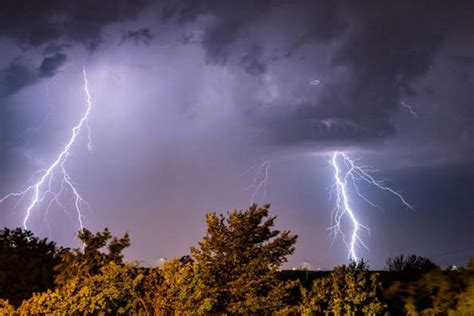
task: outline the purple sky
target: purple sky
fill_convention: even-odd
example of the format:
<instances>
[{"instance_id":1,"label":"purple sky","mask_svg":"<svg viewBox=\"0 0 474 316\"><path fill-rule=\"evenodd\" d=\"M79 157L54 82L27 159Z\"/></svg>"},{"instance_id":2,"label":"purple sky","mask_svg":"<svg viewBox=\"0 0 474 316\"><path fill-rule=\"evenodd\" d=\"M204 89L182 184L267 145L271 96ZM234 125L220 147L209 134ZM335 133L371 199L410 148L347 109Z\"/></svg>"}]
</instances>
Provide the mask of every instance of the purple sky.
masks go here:
<instances>
[{"instance_id":1,"label":"purple sky","mask_svg":"<svg viewBox=\"0 0 474 316\"><path fill-rule=\"evenodd\" d=\"M331 152L338 149L380 170L376 176L391 179L390 186L399 191L416 207L414 212L389 195L361 186L362 191L384 209L379 210L354 199L353 203L362 222L371 228L371 234L363 237L371 251L360 249L360 256L368 259L372 268L383 268L386 258L406 252L427 256L441 265L462 264L474 253L474 98L473 93L474 57L474 6L472 1L363 1L356 5L348 1L127 1L6 1L2 2L0 28L0 196L22 189L35 171L47 167L59 153L86 107L81 67L86 66L94 106L89 121L95 148L89 153L86 134L80 135L66 166L89 207L85 211L85 226L93 231L108 226L116 236L129 231L133 243L126 256L152 264L159 258L186 255L205 233L204 214L209 211L225 212L250 205L255 167L263 161L270 161L267 195L257 194L256 202L270 202L279 228L288 229L299 235L295 253L290 259L289 268L309 261L312 268L328 268L347 261L347 249L339 238L332 245L328 230L335 201L329 200L329 187L333 181L329 161ZM44 204L34 210L29 227L39 236L48 236L62 245L73 245L78 225L73 215L54 206L47 215L51 233L44 222ZM25 204L9 201L0 206L0 225L14 228L23 222ZM66 196L65 204L69 210L72 200Z\"/></svg>"}]
</instances>

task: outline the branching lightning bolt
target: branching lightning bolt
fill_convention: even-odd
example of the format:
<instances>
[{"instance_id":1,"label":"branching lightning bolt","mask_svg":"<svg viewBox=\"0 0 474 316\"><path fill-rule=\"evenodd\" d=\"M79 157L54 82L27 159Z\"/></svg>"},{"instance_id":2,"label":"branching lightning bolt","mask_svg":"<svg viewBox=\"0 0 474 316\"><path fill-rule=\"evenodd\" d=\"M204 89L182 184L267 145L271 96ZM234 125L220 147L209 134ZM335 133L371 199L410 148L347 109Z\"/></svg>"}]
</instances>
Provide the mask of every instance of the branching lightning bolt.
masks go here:
<instances>
[{"instance_id":1,"label":"branching lightning bolt","mask_svg":"<svg viewBox=\"0 0 474 316\"><path fill-rule=\"evenodd\" d=\"M90 151L92 147L91 131L88 122L89 116L93 106L91 96L89 90L86 69L83 69L84 92L86 96L86 110L78 123L71 129L71 137L57 157L48 168L37 171L33 176L40 175L39 180L35 183L18 192L14 192L7 195L0 199L0 204L11 198L18 198L15 208L31 193L31 199L26 208L25 215L23 219L23 228L28 229L27 225L33 210L42 202L47 202L45 212L45 217L51 206L55 203L62 208L66 209L60 198L67 188L71 191L74 199L74 207L80 228L83 229L83 220L82 207L86 202L79 193L66 167L66 163L71 152L71 149L83 129L86 128L88 132L88 142L87 146ZM55 188L55 176L59 174L59 188Z\"/></svg>"},{"instance_id":2,"label":"branching lightning bolt","mask_svg":"<svg viewBox=\"0 0 474 316\"><path fill-rule=\"evenodd\" d=\"M334 240L340 233L344 242L348 247L349 251L349 258L354 261L358 261L357 249L361 247L367 248L360 235L362 230L370 231L368 227L360 223L355 210L352 205L349 191L351 187L357 196L370 205L379 208L360 192L357 182L362 181L367 183L398 198L403 205L410 209L414 209L401 194L384 184L386 179L377 180L370 174L378 170L362 165L358 164L356 160L349 158L345 153L336 151L332 154L331 165L334 171L334 179L333 192L336 198L336 205L332 217L332 226L330 227ZM352 226L352 231L347 241L342 228L342 219L347 217Z\"/></svg>"},{"instance_id":3,"label":"branching lightning bolt","mask_svg":"<svg viewBox=\"0 0 474 316\"><path fill-rule=\"evenodd\" d=\"M249 170L256 169L255 175L252 184L246 190L253 190L250 203L256 202L257 197L261 192L262 200L264 201L266 197L267 191L267 185L269 177L270 161L266 160L261 163L257 166Z\"/></svg>"}]
</instances>

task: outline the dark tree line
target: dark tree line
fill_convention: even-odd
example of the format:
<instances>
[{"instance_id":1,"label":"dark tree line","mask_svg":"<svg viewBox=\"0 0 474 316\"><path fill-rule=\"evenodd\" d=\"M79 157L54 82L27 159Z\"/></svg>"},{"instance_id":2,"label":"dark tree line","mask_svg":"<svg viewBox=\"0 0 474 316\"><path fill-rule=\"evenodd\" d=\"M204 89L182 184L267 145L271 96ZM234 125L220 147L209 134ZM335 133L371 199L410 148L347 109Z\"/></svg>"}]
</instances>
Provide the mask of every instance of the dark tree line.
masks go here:
<instances>
[{"instance_id":1,"label":"dark tree line","mask_svg":"<svg viewBox=\"0 0 474 316\"><path fill-rule=\"evenodd\" d=\"M255 205L246 210L235 210L225 214L210 213L206 215L207 231L202 240L185 256L167 261L159 267L147 268L123 261L123 250L130 245L129 235L116 238L107 230L95 233L83 229L77 236L84 246L80 249L59 248L55 243L35 237L31 232L20 229L0 231L0 314L72 314L203 315L366 315L421 315L474 314L474 258L466 267L455 270L443 270L428 259L414 255L389 258L386 271L373 272L364 261L340 266L329 272L297 271L280 271L288 256L293 253L297 237L289 232L274 229L275 217L269 216L269 206L259 207Z\"/></svg>"},{"instance_id":2,"label":"dark tree line","mask_svg":"<svg viewBox=\"0 0 474 316\"><path fill-rule=\"evenodd\" d=\"M32 232L23 230L19 228L12 230L5 228L0 231L0 297L7 298L13 305L19 305L24 299L28 298L35 292L41 292L54 287L55 268L60 262L59 253L65 250L57 247L55 243L35 237Z\"/></svg>"}]
</instances>

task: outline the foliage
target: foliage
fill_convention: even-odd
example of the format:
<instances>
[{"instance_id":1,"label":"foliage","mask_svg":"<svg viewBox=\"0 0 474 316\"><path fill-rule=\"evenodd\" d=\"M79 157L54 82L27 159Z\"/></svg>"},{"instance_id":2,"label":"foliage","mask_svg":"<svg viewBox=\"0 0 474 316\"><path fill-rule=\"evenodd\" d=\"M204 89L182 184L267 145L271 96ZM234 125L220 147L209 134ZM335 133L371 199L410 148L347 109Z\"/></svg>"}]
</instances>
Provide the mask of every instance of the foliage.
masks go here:
<instances>
[{"instance_id":1,"label":"foliage","mask_svg":"<svg viewBox=\"0 0 474 316\"><path fill-rule=\"evenodd\" d=\"M60 254L61 262L54 268L58 273L55 279L55 284L60 285L65 284L68 280L77 276L89 277L93 276L99 272L101 268L111 262L122 265L123 257L122 251L130 245L129 237L127 233L121 238L113 237L106 227L102 232L93 233L86 229L81 230L78 235L79 240L83 243L83 249L76 249L64 251ZM106 248L106 252L100 250Z\"/></svg>"},{"instance_id":2,"label":"foliage","mask_svg":"<svg viewBox=\"0 0 474 316\"><path fill-rule=\"evenodd\" d=\"M427 258L415 255L405 256L403 254L394 258L390 257L387 261L387 270L393 272L400 272L407 273L416 272L414 273L421 272L428 272L438 267Z\"/></svg>"},{"instance_id":3,"label":"foliage","mask_svg":"<svg viewBox=\"0 0 474 316\"><path fill-rule=\"evenodd\" d=\"M148 307L150 314L159 315L185 314L192 310L197 310L199 307L199 295L200 297L199 287L196 283L195 272L194 270L195 266L191 261L185 261L178 259L174 259L166 262L161 266L153 271L147 279L145 294L145 301Z\"/></svg>"},{"instance_id":4,"label":"foliage","mask_svg":"<svg viewBox=\"0 0 474 316\"><path fill-rule=\"evenodd\" d=\"M42 293L35 293L31 299L24 301L18 310L18 314L104 314L113 315L136 314L145 307L141 299L141 291L144 279L144 274L137 268L128 264L123 265L119 265L112 261L101 267L98 273L92 276L85 278L79 276L68 279L65 284L53 291L49 290Z\"/></svg>"},{"instance_id":5,"label":"foliage","mask_svg":"<svg viewBox=\"0 0 474 316\"><path fill-rule=\"evenodd\" d=\"M123 264L123 249L130 245L128 234L121 238L112 237L108 229L94 234L85 229L79 232L79 239L83 244L83 249L74 249L70 251L61 251L61 262L54 268L59 272L56 279L57 289L39 293L35 293L31 299L24 301L18 310L19 314L71 314L125 314L136 313L145 308L142 296L145 274L143 270L129 264ZM105 247L107 251L100 251Z\"/></svg>"},{"instance_id":6,"label":"foliage","mask_svg":"<svg viewBox=\"0 0 474 316\"><path fill-rule=\"evenodd\" d=\"M399 274L395 276L397 279L384 290L384 294L392 314L423 315L446 315L452 313L470 314L474 313L474 279L473 274L468 265L468 269L450 270L443 271L439 268L423 269L418 269L418 276L414 278L414 269L411 270L411 277L407 278Z\"/></svg>"},{"instance_id":7,"label":"foliage","mask_svg":"<svg viewBox=\"0 0 474 316\"><path fill-rule=\"evenodd\" d=\"M243 211L235 210L229 213L227 217L213 213L206 214L207 233L197 248L192 248L191 252L195 262L195 277L199 292L198 299L201 303L197 312L242 314L257 313L270 313L283 307L284 299L290 285L286 285L276 279L276 272L286 260L287 256L293 253L297 237L286 231L282 232L273 229L275 217L268 218L269 204L259 208L255 204L248 209Z\"/></svg>"},{"instance_id":8,"label":"foliage","mask_svg":"<svg viewBox=\"0 0 474 316\"><path fill-rule=\"evenodd\" d=\"M381 283L378 274L369 272L366 263L362 261L359 263L353 262L349 265L338 266L328 276L314 281L311 290L302 289L302 301L299 307L300 313L304 315L318 315L330 313L336 315L364 315L368 314L377 315L383 314L387 306L382 302L381 287Z\"/></svg>"},{"instance_id":9,"label":"foliage","mask_svg":"<svg viewBox=\"0 0 474 316\"><path fill-rule=\"evenodd\" d=\"M297 237L286 231L281 232L273 228L275 217L268 217L269 206L259 207L254 205L246 210L234 210L225 215L213 213L206 214L207 233L190 255L167 261L159 267L143 268L123 262L123 249L131 245L127 235L117 239L107 230L95 233L83 229L79 234L83 249L58 249L54 243L36 238L29 231L4 229L0 234L0 283L3 295L0 299L0 315L73 314L121 315L125 314L142 315L298 315L380 315L386 313L393 315L474 315L474 257L470 260L466 268L443 270L426 258L415 256L399 256L388 261L388 271L370 272L365 261L337 267L331 272L307 272L303 275L283 273L279 270L293 251ZM297 287L299 277L303 282Z\"/></svg>"},{"instance_id":10,"label":"foliage","mask_svg":"<svg viewBox=\"0 0 474 316\"><path fill-rule=\"evenodd\" d=\"M15 314L15 307L9 303L9 301L4 299L0 299L0 315L10 315Z\"/></svg>"},{"instance_id":11,"label":"foliage","mask_svg":"<svg viewBox=\"0 0 474 316\"><path fill-rule=\"evenodd\" d=\"M162 313L183 312L194 314L269 314L284 308L289 289L295 286L295 282L281 282L276 277L277 271L293 251L297 237L286 231L282 232L273 229L275 217L268 218L269 205L262 207L252 206L246 210L234 210L226 216L210 213L206 215L207 233L197 247L191 249L192 257L184 257L180 260L173 260L160 267L161 281L156 291L155 309Z\"/></svg>"},{"instance_id":12,"label":"foliage","mask_svg":"<svg viewBox=\"0 0 474 316\"><path fill-rule=\"evenodd\" d=\"M4 299L8 299L11 304L15 305L19 305L23 299L30 297L33 292L41 292L53 287L54 274L53 267L57 265L59 261L57 254L58 250L55 243L44 239L40 239L34 236L32 232L19 228L12 230L5 228L0 231L0 297Z\"/></svg>"},{"instance_id":13,"label":"foliage","mask_svg":"<svg viewBox=\"0 0 474 316\"><path fill-rule=\"evenodd\" d=\"M474 315L474 271L471 271L470 275L467 278L466 287L464 291L459 295L457 305L457 312L462 315Z\"/></svg>"},{"instance_id":14,"label":"foliage","mask_svg":"<svg viewBox=\"0 0 474 316\"><path fill-rule=\"evenodd\" d=\"M474 256L469 261L466 269L461 268L462 278L465 286L463 292L461 292L458 298L457 307L456 311L462 315L474 315Z\"/></svg>"}]
</instances>

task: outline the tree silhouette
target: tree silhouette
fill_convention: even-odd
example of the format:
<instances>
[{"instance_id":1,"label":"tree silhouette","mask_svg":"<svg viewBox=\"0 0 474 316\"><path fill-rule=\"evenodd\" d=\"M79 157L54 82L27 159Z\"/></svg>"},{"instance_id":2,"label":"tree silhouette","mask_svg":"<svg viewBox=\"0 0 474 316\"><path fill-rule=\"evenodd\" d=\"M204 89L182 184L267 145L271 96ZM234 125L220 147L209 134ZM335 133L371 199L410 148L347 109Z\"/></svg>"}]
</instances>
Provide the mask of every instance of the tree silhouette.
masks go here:
<instances>
[{"instance_id":1,"label":"tree silhouette","mask_svg":"<svg viewBox=\"0 0 474 316\"><path fill-rule=\"evenodd\" d=\"M35 237L32 232L19 228L12 230L5 228L0 231L0 297L4 299L8 299L10 303L16 306L20 304L22 300L30 297L33 292L41 292L53 287L55 273L53 269L59 262L58 253L59 250L54 242Z\"/></svg>"},{"instance_id":2,"label":"tree silhouette","mask_svg":"<svg viewBox=\"0 0 474 316\"><path fill-rule=\"evenodd\" d=\"M402 255L395 257L390 257L387 261L387 270L392 272L415 273L422 273L430 271L438 267L437 265L427 258L414 255L406 256Z\"/></svg>"}]
</instances>

